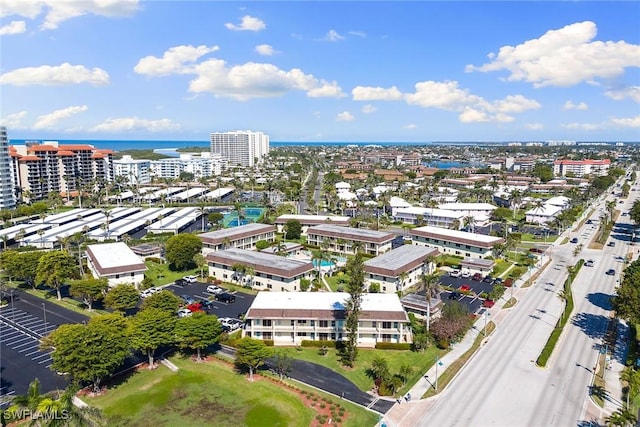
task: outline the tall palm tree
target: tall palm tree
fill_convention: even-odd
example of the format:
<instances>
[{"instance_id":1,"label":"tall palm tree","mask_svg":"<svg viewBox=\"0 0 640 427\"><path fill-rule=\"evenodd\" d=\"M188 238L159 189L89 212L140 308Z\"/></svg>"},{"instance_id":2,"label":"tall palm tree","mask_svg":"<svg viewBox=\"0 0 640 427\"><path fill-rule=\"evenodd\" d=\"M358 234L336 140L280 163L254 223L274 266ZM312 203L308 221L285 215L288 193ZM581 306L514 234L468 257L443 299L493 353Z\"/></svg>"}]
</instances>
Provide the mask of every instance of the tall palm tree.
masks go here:
<instances>
[{"instance_id":1,"label":"tall palm tree","mask_svg":"<svg viewBox=\"0 0 640 427\"><path fill-rule=\"evenodd\" d=\"M515 189L510 192L509 197L510 203L513 209L513 218L515 218L516 214L517 207L518 207L523 198L523 195L521 191L517 189Z\"/></svg>"},{"instance_id":2,"label":"tall palm tree","mask_svg":"<svg viewBox=\"0 0 640 427\"><path fill-rule=\"evenodd\" d=\"M431 298L436 295L437 295L440 282L440 275L436 273L432 273L430 274L424 274L421 276L422 282L422 287L425 292L426 304L427 308L426 319L426 331L429 332L430 326L430 320L431 314L430 305Z\"/></svg>"}]
</instances>

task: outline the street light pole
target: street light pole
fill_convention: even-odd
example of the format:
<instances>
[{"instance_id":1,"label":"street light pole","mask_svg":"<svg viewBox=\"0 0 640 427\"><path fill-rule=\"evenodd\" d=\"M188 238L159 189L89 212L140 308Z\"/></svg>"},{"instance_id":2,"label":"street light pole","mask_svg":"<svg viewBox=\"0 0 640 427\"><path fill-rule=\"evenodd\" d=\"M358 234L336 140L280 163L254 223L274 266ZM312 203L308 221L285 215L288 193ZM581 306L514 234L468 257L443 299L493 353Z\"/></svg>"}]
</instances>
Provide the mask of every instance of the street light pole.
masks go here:
<instances>
[{"instance_id":1,"label":"street light pole","mask_svg":"<svg viewBox=\"0 0 640 427\"><path fill-rule=\"evenodd\" d=\"M44 317L45 334L47 333L48 329L46 314L46 309L44 301L42 304Z\"/></svg>"},{"instance_id":2,"label":"street light pole","mask_svg":"<svg viewBox=\"0 0 640 427\"><path fill-rule=\"evenodd\" d=\"M14 302L13 293L13 289L10 289L11 306L12 316L12 321L16 322L15 321L15 313Z\"/></svg>"}]
</instances>

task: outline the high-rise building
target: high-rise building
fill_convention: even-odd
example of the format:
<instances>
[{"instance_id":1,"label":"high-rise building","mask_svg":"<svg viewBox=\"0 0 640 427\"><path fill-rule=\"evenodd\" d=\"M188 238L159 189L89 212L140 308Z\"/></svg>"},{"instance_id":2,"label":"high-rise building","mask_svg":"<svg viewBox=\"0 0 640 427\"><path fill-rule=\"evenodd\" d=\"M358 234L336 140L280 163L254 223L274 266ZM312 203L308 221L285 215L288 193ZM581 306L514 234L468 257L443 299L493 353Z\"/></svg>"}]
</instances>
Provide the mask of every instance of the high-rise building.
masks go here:
<instances>
[{"instance_id":1,"label":"high-rise building","mask_svg":"<svg viewBox=\"0 0 640 427\"><path fill-rule=\"evenodd\" d=\"M151 160L138 160L134 159L129 155L123 155L120 160L114 160L114 172L116 177L121 176L125 178L125 182L131 185L146 184L151 182L151 178L150 174L151 164Z\"/></svg>"},{"instance_id":2,"label":"high-rise building","mask_svg":"<svg viewBox=\"0 0 640 427\"><path fill-rule=\"evenodd\" d=\"M13 174L13 167L9 153L9 144L6 127L0 127L0 209L14 209L16 201Z\"/></svg>"},{"instance_id":3,"label":"high-rise building","mask_svg":"<svg viewBox=\"0 0 640 427\"><path fill-rule=\"evenodd\" d=\"M190 154L180 154L179 158L171 158L155 160L150 161L150 174L155 177L162 178L177 178L184 172L193 174L194 180L220 175L227 166L227 160L221 156L223 155L204 152L197 156Z\"/></svg>"},{"instance_id":4,"label":"high-rise building","mask_svg":"<svg viewBox=\"0 0 640 427\"><path fill-rule=\"evenodd\" d=\"M210 139L211 145L211 152L219 154L228 160L229 167L241 166L248 167L253 167L256 163L260 163L269 151L269 136L261 132L245 131L231 131L233 132L215 133L211 133Z\"/></svg>"},{"instance_id":5,"label":"high-rise building","mask_svg":"<svg viewBox=\"0 0 640 427\"><path fill-rule=\"evenodd\" d=\"M10 146L18 184L22 192L22 197L32 201L46 198L50 192L57 192L63 195L69 196L76 193L82 188L86 191L92 191L91 185L112 182L114 178L113 163L113 152L109 150L101 150L87 144L62 145L55 141L46 141L40 144Z\"/></svg>"}]
</instances>

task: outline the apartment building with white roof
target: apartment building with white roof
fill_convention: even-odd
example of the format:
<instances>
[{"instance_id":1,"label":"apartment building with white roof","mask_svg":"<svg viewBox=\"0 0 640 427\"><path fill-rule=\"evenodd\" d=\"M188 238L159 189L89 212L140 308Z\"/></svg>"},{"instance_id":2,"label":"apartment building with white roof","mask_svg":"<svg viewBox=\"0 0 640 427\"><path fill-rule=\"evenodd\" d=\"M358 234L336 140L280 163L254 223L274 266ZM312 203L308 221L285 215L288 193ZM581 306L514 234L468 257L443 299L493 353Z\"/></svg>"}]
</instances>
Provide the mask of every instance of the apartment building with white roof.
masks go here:
<instances>
[{"instance_id":1,"label":"apartment building with white roof","mask_svg":"<svg viewBox=\"0 0 640 427\"><path fill-rule=\"evenodd\" d=\"M395 236L393 233L364 229L360 229L330 224L323 224L311 227L307 231L307 243L312 246L322 246L323 242L327 242L329 249L335 253L346 254L354 254L356 245L360 244L362 252L371 255L379 255L392 249L391 243Z\"/></svg>"},{"instance_id":2,"label":"apartment building with white roof","mask_svg":"<svg viewBox=\"0 0 640 427\"><path fill-rule=\"evenodd\" d=\"M364 262L365 283L370 290L372 284L377 284L381 293L393 293L398 291L402 292L409 288L420 284L422 276L431 273L435 271L435 264L431 259L439 255L439 249L430 247L414 245L404 245Z\"/></svg>"},{"instance_id":3,"label":"apartment building with white roof","mask_svg":"<svg viewBox=\"0 0 640 427\"><path fill-rule=\"evenodd\" d=\"M144 272L148 269L141 258L137 255L123 242L111 243L88 245L86 251L88 268L95 278L107 278L110 286L115 286L119 284L133 284L137 287L141 283L144 278Z\"/></svg>"},{"instance_id":4,"label":"apartment building with white roof","mask_svg":"<svg viewBox=\"0 0 640 427\"><path fill-rule=\"evenodd\" d=\"M410 230L410 234L413 240L413 244L434 247L444 253L464 257L484 258L492 256L492 250L495 244L504 243L504 239L497 237L480 234L472 233L456 230L452 230L429 226L424 226Z\"/></svg>"}]
</instances>

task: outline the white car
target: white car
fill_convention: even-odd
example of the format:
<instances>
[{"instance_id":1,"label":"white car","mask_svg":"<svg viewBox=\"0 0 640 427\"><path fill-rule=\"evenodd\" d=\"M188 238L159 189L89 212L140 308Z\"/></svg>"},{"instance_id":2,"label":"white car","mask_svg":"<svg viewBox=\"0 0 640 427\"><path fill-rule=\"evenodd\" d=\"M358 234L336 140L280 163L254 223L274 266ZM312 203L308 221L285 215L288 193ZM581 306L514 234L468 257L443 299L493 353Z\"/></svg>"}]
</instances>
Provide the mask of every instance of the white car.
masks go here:
<instances>
[{"instance_id":1,"label":"white car","mask_svg":"<svg viewBox=\"0 0 640 427\"><path fill-rule=\"evenodd\" d=\"M140 296L142 298L146 298L160 291L161 291L161 289L153 287L145 290L141 291Z\"/></svg>"},{"instance_id":2,"label":"white car","mask_svg":"<svg viewBox=\"0 0 640 427\"><path fill-rule=\"evenodd\" d=\"M242 321L238 319L226 317L218 319L223 327L225 329L229 329L227 330L233 331L240 328L242 324Z\"/></svg>"},{"instance_id":3,"label":"white car","mask_svg":"<svg viewBox=\"0 0 640 427\"><path fill-rule=\"evenodd\" d=\"M461 271L459 270L454 270L449 273L450 277L456 277L456 278L461 276Z\"/></svg>"},{"instance_id":4,"label":"white car","mask_svg":"<svg viewBox=\"0 0 640 427\"><path fill-rule=\"evenodd\" d=\"M466 271L461 273L461 277L466 278L467 278L471 277L471 273L468 271Z\"/></svg>"},{"instance_id":5,"label":"white car","mask_svg":"<svg viewBox=\"0 0 640 427\"><path fill-rule=\"evenodd\" d=\"M183 279L184 280L189 283L195 283L197 280L196 276L190 275L188 276L184 276Z\"/></svg>"},{"instance_id":6,"label":"white car","mask_svg":"<svg viewBox=\"0 0 640 427\"><path fill-rule=\"evenodd\" d=\"M179 310L178 311L178 317L181 318L188 317L192 315L192 311L188 309L184 308Z\"/></svg>"},{"instance_id":7,"label":"white car","mask_svg":"<svg viewBox=\"0 0 640 427\"><path fill-rule=\"evenodd\" d=\"M215 295L223 292L223 289L215 285L209 285L208 287L207 285L206 292L207 292Z\"/></svg>"}]
</instances>

